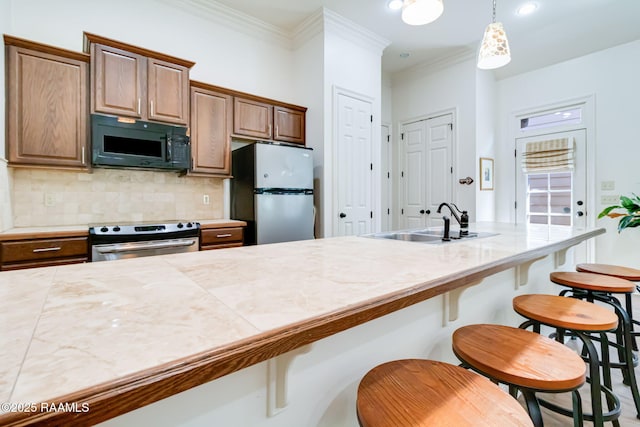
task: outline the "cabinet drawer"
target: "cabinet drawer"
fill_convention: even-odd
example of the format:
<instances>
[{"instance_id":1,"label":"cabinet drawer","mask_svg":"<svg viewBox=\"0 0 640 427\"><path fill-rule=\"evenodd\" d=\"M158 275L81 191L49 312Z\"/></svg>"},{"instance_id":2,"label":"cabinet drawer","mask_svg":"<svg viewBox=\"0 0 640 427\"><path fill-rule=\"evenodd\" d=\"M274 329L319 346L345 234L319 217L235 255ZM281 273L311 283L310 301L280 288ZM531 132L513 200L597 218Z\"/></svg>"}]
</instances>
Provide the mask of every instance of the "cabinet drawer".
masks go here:
<instances>
[{"instance_id":1,"label":"cabinet drawer","mask_svg":"<svg viewBox=\"0 0 640 427\"><path fill-rule=\"evenodd\" d=\"M78 237L76 238L47 239L16 241L0 243L0 263L4 264L9 263L67 258L84 258L86 261L88 254L88 238L84 237Z\"/></svg>"},{"instance_id":2,"label":"cabinet drawer","mask_svg":"<svg viewBox=\"0 0 640 427\"><path fill-rule=\"evenodd\" d=\"M200 242L202 247L203 246L220 244L239 243L243 242L243 227L235 227L233 228L227 228L209 229L201 230L201 238Z\"/></svg>"}]
</instances>

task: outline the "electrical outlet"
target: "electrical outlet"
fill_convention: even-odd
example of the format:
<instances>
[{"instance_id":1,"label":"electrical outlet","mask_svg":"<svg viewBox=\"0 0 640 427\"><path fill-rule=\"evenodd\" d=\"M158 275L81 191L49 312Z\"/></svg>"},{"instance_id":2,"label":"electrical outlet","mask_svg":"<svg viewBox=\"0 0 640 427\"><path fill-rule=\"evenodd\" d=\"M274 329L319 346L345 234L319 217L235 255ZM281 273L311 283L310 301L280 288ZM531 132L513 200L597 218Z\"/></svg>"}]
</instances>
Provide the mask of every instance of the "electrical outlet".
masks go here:
<instances>
[{"instance_id":1,"label":"electrical outlet","mask_svg":"<svg viewBox=\"0 0 640 427\"><path fill-rule=\"evenodd\" d=\"M601 181L601 190L606 191L611 191L615 190L615 181Z\"/></svg>"},{"instance_id":2,"label":"electrical outlet","mask_svg":"<svg viewBox=\"0 0 640 427\"><path fill-rule=\"evenodd\" d=\"M208 205L210 204L210 200L209 195L205 194L204 196L203 194L203 203L204 205Z\"/></svg>"},{"instance_id":3,"label":"electrical outlet","mask_svg":"<svg viewBox=\"0 0 640 427\"><path fill-rule=\"evenodd\" d=\"M55 198L54 194L50 193L46 193L44 196L44 204L45 206L50 207L55 206Z\"/></svg>"},{"instance_id":4,"label":"electrical outlet","mask_svg":"<svg viewBox=\"0 0 640 427\"><path fill-rule=\"evenodd\" d=\"M604 205L615 205L619 204L620 200L619 195L602 195L601 198L601 204Z\"/></svg>"}]
</instances>

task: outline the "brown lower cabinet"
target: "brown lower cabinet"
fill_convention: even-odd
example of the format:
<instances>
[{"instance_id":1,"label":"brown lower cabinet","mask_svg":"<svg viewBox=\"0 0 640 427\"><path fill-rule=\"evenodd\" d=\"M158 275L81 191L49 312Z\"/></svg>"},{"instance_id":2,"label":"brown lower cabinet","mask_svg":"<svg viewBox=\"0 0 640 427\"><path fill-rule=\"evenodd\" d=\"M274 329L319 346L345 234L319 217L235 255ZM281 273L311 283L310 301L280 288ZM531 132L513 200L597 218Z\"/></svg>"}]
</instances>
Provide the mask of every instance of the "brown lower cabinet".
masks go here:
<instances>
[{"instance_id":1,"label":"brown lower cabinet","mask_svg":"<svg viewBox=\"0 0 640 427\"><path fill-rule=\"evenodd\" d=\"M66 238L38 238L15 240L0 241L0 271L49 266L87 262L89 250L88 241L88 237L70 237Z\"/></svg>"},{"instance_id":2,"label":"brown lower cabinet","mask_svg":"<svg viewBox=\"0 0 640 427\"><path fill-rule=\"evenodd\" d=\"M243 245L244 229L243 227L230 227L224 228L205 229L201 230L200 246L200 250L207 250L234 247L238 247Z\"/></svg>"}]
</instances>

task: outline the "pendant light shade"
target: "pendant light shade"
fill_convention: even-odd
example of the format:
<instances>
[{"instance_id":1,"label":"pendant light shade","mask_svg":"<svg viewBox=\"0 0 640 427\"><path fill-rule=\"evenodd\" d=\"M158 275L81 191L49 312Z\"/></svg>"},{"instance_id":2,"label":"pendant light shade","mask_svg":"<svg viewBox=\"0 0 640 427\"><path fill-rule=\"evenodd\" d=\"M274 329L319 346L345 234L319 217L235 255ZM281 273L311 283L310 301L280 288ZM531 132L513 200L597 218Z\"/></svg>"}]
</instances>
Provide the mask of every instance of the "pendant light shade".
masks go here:
<instances>
[{"instance_id":1,"label":"pendant light shade","mask_svg":"<svg viewBox=\"0 0 640 427\"><path fill-rule=\"evenodd\" d=\"M492 23L486 27L479 53L477 66L481 69L493 69L501 67L507 64L511 61L510 51L506 33L501 22L496 22L496 0L493 0L493 8Z\"/></svg>"},{"instance_id":2,"label":"pendant light shade","mask_svg":"<svg viewBox=\"0 0 640 427\"><path fill-rule=\"evenodd\" d=\"M495 22L488 25L485 31L479 54L477 67L481 69L493 69L501 67L509 63L511 59L508 41L502 23Z\"/></svg>"},{"instance_id":3,"label":"pendant light shade","mask_svg":"<svg viewBox=\"0 0 640 427\"><path fill-rule=\"evenodd\" d=\"M422 25L430 23L434 21L442 14L444 9L443 4L443 0L404 0L402 7L402 19L406 24L413 25Z\"/></svg>"}]
</instances>

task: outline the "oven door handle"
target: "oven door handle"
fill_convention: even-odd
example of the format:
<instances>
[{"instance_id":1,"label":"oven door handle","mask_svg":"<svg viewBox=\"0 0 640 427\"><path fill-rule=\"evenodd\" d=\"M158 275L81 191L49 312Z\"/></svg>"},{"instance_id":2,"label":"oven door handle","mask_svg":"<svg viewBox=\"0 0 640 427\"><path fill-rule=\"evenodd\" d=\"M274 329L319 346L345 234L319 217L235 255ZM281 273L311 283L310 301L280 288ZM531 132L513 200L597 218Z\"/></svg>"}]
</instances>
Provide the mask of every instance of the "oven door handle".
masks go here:
<instances>
[{"instance_id":1,"label":"oven door handle","mask_svg":"<svg viewBox=\"0 0 640 427\"><path fill-rule=\"evenodd\" d=\"M197 242L193 239L188 240L184 239L185 240L173 240L154 242L135 242L118 244L102 245L98 245L94 246L94 249L101 254L129 252L147 250L171 248L176 248L192 246Z\"/></svg>"}]
</instances>

